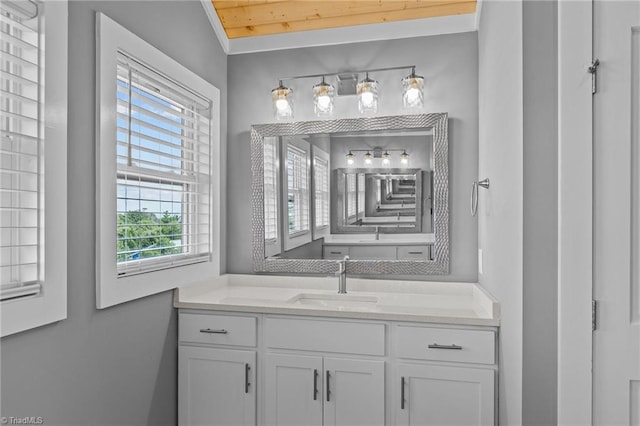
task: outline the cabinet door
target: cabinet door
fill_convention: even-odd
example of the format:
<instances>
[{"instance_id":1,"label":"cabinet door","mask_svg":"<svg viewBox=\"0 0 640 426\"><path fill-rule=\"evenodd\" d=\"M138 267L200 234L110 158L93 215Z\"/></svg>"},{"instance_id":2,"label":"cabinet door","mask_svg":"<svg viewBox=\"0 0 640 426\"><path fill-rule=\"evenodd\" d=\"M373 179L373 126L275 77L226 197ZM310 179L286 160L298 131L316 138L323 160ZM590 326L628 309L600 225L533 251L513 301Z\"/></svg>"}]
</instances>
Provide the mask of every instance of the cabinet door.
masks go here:
<instances>
[{"instance_id":1,"label":"cabinet door","mask_svg":"<svg viewBox=\"0 0 640 426\"><path fill-rule=\"evenodd\" d=\"M384 425L385 421L385 361L378 361L324 358L324 426L354 426L358 425L367 426Z\"/></svg>"},{"instance_id":2,"label":"cabinet door","mask_svg":"<svg viewBox=\"0 0 640 426\"><path fill-rule=\"evenodd\" d=\"M322 426L322 357L266 354L265 359L265 423L269 426L283 426L287 425L296 426L304 425L315 426Z\"/></svg>"},{"instance_id":3,"label":"cabinet door","mask_svg":"<svg viewBox=\"0 0 640 426\"><path fill-rule=\"evenodd\" d=\"M439 425L467 425L494 426L494 392L495 372L490 369L408 364L398 364L394 380L392 394L396 425L416 426Z\"/></svg>"},{"instance_id":4,"label":"cabinet door","mask_svg":"<svg viewBox=\"0 0 640 426\"><path fill-rule=\"evenodd\" d=\"M256 402L255 379L256 352L252 351L219 349L198 347L179 346L179 379L178 396L179 424L183 426L200 425L228 426L237 425L256 425Z\"/></svg>"}]
</instances>

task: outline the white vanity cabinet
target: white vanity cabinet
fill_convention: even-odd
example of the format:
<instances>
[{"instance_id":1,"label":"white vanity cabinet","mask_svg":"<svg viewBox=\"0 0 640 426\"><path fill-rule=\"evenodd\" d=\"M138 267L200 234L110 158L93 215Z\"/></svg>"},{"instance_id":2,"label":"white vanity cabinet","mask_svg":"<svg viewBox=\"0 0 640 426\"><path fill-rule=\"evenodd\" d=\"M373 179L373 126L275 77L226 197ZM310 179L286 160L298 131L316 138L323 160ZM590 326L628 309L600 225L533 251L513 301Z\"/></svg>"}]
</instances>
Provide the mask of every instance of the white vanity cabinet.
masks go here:
<instances>
[{"instance_id":1,"label":"white vanity cabinet","mask_svg":"<svg viewBox=\"0 0 640 426\"><path fill-rule=\"evenodd\" d=\"M341 260L347 255L353 260L419 260L423 261L431 258L431 246L426 244L404 244L400 245L376 243L332 244L323 244L323 258L331 260Z\"/></svg>"},{"instance_id":2,"label":"white vanity cabinet","mask_svg":"<svg viewBox=\"0 0 640 426\"><path fill-rule=\"evenodd\" d=\"M190 313L181 312L179 316L178 414L180 425L245 426L256 426L256 325L257 319L253 317L244 317ZM240 349L244 347L255 349Z\"/></svg>"},{"instance_id":3,"label":"white vanity cabinet","mask_svg":"<svg viewBox=\"0 0 640 426\"><path fill-rule=\"evenodd\" d=\"M387 325L381 322L360 322L343 320L266 316L264 321L265 371L265 424L270 426L299 425L354 426L358 425L373 426L385 424L385 340Z\"/></svg>"},{"instance_id":4,"label":"white vanity cabinet","mask_svg":"<svg viewBox=\"0 0 640 426\"><path fill-rule=\"evenodd\" d=\"M394 325L392 331L395 342L393 350L396 361L393 370L393 415L397 426L466 425L491 426L495 424L496 338L494 330L428 327L421 325L399 323Z\"/></svg>"},{"instance_id":5,"label":"white vanity cabinet","mask_svg":"<svg viewBox=\"0 0 640 426\"><path fill-rule=\"evenodd\" d=\"M444 325L370 319L356 319L256 313L231 313L182 309L180 313L179 384L179 424L298 426L365 426L402 425L423 426L448 424L490 426L495 425L495 386L497 374L496 345L497 328L489 326Z\"/></svg>"}]
</instances>

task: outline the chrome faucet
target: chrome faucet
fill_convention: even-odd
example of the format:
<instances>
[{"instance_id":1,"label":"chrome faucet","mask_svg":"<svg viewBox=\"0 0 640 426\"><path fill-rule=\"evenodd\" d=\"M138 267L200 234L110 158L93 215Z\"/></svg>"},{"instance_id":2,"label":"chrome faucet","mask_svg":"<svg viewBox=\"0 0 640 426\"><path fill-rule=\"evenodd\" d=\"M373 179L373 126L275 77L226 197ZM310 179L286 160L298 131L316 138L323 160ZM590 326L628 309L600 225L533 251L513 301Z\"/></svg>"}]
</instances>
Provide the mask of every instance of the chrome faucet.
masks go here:
<instances>
[{"instance_id":1,"label":"chrome faucet","mask_svg":"<svg viewBox=\"0 0 640 426\"><path fill-rule=\"evenodd\" d=\"M347 294L346 288L347 268L347 263L349 259L349 256L345 256L343 260L338 261L339 269L336 275L338 278L338 294Z\"/></svg>"},{"instance_id":2,"label":"chrome faucet","mask_svg":"<svg viewBox=\"0 0 640 426\"><path fill-rule=\"evenodd\" d=\"M379 233L380 229L379 228L381 227L377 226L375 228L375 240L379 240Z\"/></svg>"}]
</instances>

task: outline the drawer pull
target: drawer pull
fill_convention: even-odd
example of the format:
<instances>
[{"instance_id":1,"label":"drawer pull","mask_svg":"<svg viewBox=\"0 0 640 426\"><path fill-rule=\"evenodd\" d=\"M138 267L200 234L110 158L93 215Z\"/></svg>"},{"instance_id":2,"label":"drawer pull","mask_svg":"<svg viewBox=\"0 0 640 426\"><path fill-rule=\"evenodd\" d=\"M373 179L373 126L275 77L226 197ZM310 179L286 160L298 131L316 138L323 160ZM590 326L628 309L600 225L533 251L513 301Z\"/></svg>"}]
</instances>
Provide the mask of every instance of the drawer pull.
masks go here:
<instances>
[{"instance_id":1,"label":"drawer pull","mask_svg":"<svg viewBox=\"0 0 640 426\"><path fill-rule=\"evenodd\" d=\"M435 343L431 344L429 344L428 347L430 349L437 349L456 350L462 350L462 346L459 346L455 344L449 345L442 345Z\"/></svg>"},{"instance_id":2,"label":"drawer pull","mask_svg":"<svg viewBox=\"0 0 640 426\"><path fill-rule=\"evenodd\" d=\"M330 254L344 254L340 251L331 251Z\"/></svg>"},{"instance_id":3,"label":"drawer pull","mask_svg":"<svg viewBox=\"0 0 640 426\"><path fill-rule=\"evenodd\" d=\"M228 334L228 331L224 329L219 329L213 330L209 328L205 329L200 329L201 334L202 333L213 334Z\"/></svg>"},{"instance_id":4,"label":"drawer pull","mask_svg":"<svg viewBox=\"0 0 640 426\"><path fill-rule=\"evenodd\" d=\"M330 372L328 369L326 372L326 401L329 402L330 402Z\"/></svg>"},{"instance_id":5,"label":"drawer pull","mask_svg":"<svg viewBox=\"0 0 640 426\"><path fill-rule=\"evenodd\" d=\"M248 363L246 363L245 366L245 393L248 394L249 392L249 385L250 387L249 379L249 375L250 367Z\"/></svg>"},{"instance_id":6,"label":"drawer pull","mask_svg":"<svg viewBox=\"0 0 640 426\"><path fill-rule=\"evenodd\" d=\"M409 251L408 254L416 255L420 254L418 255L421 255L425 253L421 251Z\"/></svg>"},{"instance_id":7,"label":"drawer pull","mask_svg":"<svg viewBox=\"0 0 640 426\"><path fill-rule=\"evenodd\" d=\"M405 377L401 377L401 409L404 410L405 408Z\"/></svg>"},{"instance_id":8,"label":"drawer pull","mask_svg":"<svg viewBox=\"0 0 640 426\"><path fill-rule=\"evenodd\" d=\"M314 369L314 373L313 390L313 400L316 401L317 399L318 389L317 385L318 379L318 370L316 369Z\"/></svg>"}]
</instances>

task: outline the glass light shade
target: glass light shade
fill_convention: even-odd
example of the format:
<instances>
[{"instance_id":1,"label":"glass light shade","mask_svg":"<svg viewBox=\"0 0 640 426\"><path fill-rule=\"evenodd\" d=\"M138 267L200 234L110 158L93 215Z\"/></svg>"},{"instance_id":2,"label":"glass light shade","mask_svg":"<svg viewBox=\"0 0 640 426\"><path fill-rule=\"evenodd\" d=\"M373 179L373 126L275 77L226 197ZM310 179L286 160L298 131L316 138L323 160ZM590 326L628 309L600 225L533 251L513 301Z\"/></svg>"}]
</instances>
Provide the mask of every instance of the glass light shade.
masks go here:
<instances>
[{"instance_id":1,"label":"glass light shade","mask_svg":"<svg viewBox=\"0 0 640 426\"><path fill-rule=\"evenodd\" d=\"M313 87L313 93L314 111L317 116L329 116L333 114L334 106L335 91L334 86L326 83L323 78L322 82L314 86Z\"/></svg>"},{"instance_id":2,"label":"glass light shade","mask_svg":"<svg viewBox=\"0 0 640 426\"><path fill-rule=\"evenodd\" d=\"M364 163L367 165L371 165L372 163L372 158L373 158L372 154L368 151L367 152L364 156Z\"/></svg>"},{"instance_id":3,"label":"glass light shade","mask_svg":"<svg viewBox=\"0 0 640 426\"><path fill-rule=\"evenodd\" d=\"M409 160L409 156L405 149L403 151L400 156L400 160L403 165L407 165Z\"/></svg>"},{"instance_id":4,"label":"glass light shade","mask_svg":"<svg viewBox=\"0 0 640 426\"><path fill-rule=\"evenodd\" d=\"M382 165L387 166L390 164L389 154L386 150L381 156L382 161Z\"/></svg>"},{"instance_id":5,"label":"glass light shade","mask_svg":"<svg viewBox=\"0 0 640 426\"><path fill-rule=\"evenodd\" d=\"M424 77L415 74L415 68L410 75L402 79L402 91L403 107L407 109L423 108L424 98Z\"/></svg>"},{"instance_id":6,"label":"glass light shade","mask_svg":"<svg viewBox=\"0 0 640 426\"><path fill-rule=\"evenodd\" d=\"M285 119L289 119L293 117L293 90L283 86L281 81L279 86L272 90L272 103L273 107L274 117L279 120Z\"/></svg>"},{"instance_id":7,"label":"glass light shade","mask_svg":"<svg viewBox=\"0 0 640 426\"><path fill-rule=\"evenodd\" d=\"M378 103L378 82L369 78L367 74L365 79L358 83L356 90L358 98L358 106L360 113L365 114L377 113Z\"/></svg>"},{"instance_id":8,"label":"glass light shade","mask_svg":"<svg viewBox=\"0 0 640 426\"><path fill-rule=\"evenodd\" d=\"M349 152L346 156L347 165L353 165L355 162L355 158L354 154L350 151Z\"/></svg>"}]
</instances>

